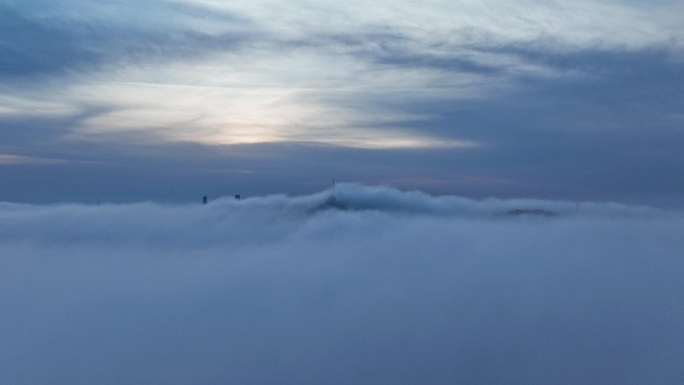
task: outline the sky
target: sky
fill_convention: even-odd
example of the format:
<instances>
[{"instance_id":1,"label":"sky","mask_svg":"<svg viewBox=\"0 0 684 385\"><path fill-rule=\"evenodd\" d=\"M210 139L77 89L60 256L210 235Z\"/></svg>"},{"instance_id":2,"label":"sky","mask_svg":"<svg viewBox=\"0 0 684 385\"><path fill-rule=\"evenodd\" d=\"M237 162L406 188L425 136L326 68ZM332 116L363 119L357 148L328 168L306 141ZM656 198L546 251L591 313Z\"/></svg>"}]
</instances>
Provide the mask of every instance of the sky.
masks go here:
<instances>
[{"instance_id":1,"label":"sky","mask_svg":"<svg viewBox=\"0 0 684 385\"><path fill-rule=\"evenodd\" d=\"M378 1L232 0L98 0L0 0L0 201L35 203L74 202L188 202L228 195L306 194L328 188L333 180L477 198L533 198L574 201L605 201L684 208L684 155L684 5L681 1L587 0Z\"/></svg>"},{"instance_id":2,"label":"sky","mask_svg":"<svg viewBox=\"0 0 684 385\"><path fill-rule=\"evenodd\" d=\"M532 385L678 384L684 376L684 280L684 215L666 210L606 203L587 204L542 200L475 200L454 196L436 196L381 187L341 184L334 193L337 209L329 204L331 190L297 198L278 195L237 200L227 198L201 203L54 204L46 205L0 203L0 383L17 385L166 384L334 385L493 384ZM515 209L546 210L555 216L506 214Z\"/></svg>"}]
</instances>

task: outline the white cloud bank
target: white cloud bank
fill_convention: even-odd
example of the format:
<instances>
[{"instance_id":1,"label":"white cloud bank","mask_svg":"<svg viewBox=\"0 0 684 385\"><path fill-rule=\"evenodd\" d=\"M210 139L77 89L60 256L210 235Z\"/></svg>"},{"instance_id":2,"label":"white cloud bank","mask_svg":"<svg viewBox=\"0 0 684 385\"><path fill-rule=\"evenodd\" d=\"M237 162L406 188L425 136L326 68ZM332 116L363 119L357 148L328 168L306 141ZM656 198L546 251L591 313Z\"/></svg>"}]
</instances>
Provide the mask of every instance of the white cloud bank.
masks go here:
<instances>
[{"instance_id":1,"label":"white cloud bank","mask_svg":"<svg viewBox=\"0 0 684 385\"><path fill-rule=\"evenodd\" d=\"M339 185L336 203L348 210L324 209L328 193L296 198L278 196L243 200L217 200L208 205L164 206L152 204L86 206L80 205L39 206L0 204L0 384L513 384L673 384L684 378L684 306L683 217L646 208L582 203L578 214L574 203L534 201L472 201L455 197L436 197L387 189ZM515 208L554 211L554 217L504 215Z\"/></svg>"}]
</instances>

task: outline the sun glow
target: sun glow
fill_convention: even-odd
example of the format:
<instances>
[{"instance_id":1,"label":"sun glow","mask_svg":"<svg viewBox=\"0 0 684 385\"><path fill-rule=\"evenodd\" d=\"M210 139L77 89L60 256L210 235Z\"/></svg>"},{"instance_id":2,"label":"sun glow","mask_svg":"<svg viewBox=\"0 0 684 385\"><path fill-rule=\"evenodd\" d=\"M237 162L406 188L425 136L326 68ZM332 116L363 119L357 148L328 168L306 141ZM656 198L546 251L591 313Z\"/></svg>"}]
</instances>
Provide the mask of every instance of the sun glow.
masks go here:
<instances>
[{"instance_id":1,"label":"sun glow","mask_svg":"<svg viewBox=\"0 0 684 385\"><path fill-rule=\"evenodd\" d=\"M422 116L394 112L386 116L313 101L305 96L318 91L299 87L266 87L247 89L239 87L193 86L169 84L131 83L101 83L91 85L76 92L90 96L91 101L100 98L100 103L113 105L117 108L83 119L71 137L92 139L114 133L138 134L157 140L200 143L206 145L226 145L293 142L307 143L356 148L379 149L464 147L478 146L474 142L444 139L392 127L402 121L426 119Z\"/></svg>"}]
</instances>

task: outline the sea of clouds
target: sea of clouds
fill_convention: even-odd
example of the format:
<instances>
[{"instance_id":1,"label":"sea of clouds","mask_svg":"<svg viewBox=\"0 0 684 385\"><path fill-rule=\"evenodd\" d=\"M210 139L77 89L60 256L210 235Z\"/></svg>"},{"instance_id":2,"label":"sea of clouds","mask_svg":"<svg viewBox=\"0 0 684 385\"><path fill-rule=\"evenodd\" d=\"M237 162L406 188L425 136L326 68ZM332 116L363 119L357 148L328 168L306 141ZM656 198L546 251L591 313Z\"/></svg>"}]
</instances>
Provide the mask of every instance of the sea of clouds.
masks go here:
<instances>
[{"instance_id":1,"label":"sea of clouds","mask_svg":"<svg viewBox=\"0 0 684 385\"><path fill-rule=\"evenodd\" d=\"M42 206L0 203L0 384L270 384L680 384L684 372L684 214L613 204L537 201L470 200L458 197L438 197L380 187L341 185L332 191L301 197L271 196L241 200L219 199L205 205L114 204L92 205L68 204Z\"/></svg>"}]
</instances>

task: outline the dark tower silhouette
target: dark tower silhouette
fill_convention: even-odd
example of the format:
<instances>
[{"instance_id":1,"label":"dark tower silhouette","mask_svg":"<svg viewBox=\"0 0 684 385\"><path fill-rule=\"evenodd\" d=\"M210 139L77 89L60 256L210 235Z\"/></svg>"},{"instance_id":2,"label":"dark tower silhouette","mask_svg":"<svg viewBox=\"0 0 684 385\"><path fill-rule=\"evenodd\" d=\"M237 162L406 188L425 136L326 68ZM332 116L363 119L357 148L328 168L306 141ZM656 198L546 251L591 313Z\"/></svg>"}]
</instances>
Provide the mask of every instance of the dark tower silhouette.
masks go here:
<instances>
[{"instance_id":1,"label":"dark tower silhouette","mask_svg":"<svg viewBox=\"0 0 684 385\"><path fill-rule=\"evenodd\" d=\"M237 194L236 193L235 198L236 200L240 200L241 199L241 195Z\"/></svg>"},{"instance_id":2,"label":"dark tower silhouette","mask_svg":"<svg viewBox=\"0 0 684 385\"><path fill-rule=\"evenodd\" d=\"M206 196L204 196L203 199L203 204L206 205L208 201L208 197Z\"/></svg>"}]
</instances>

